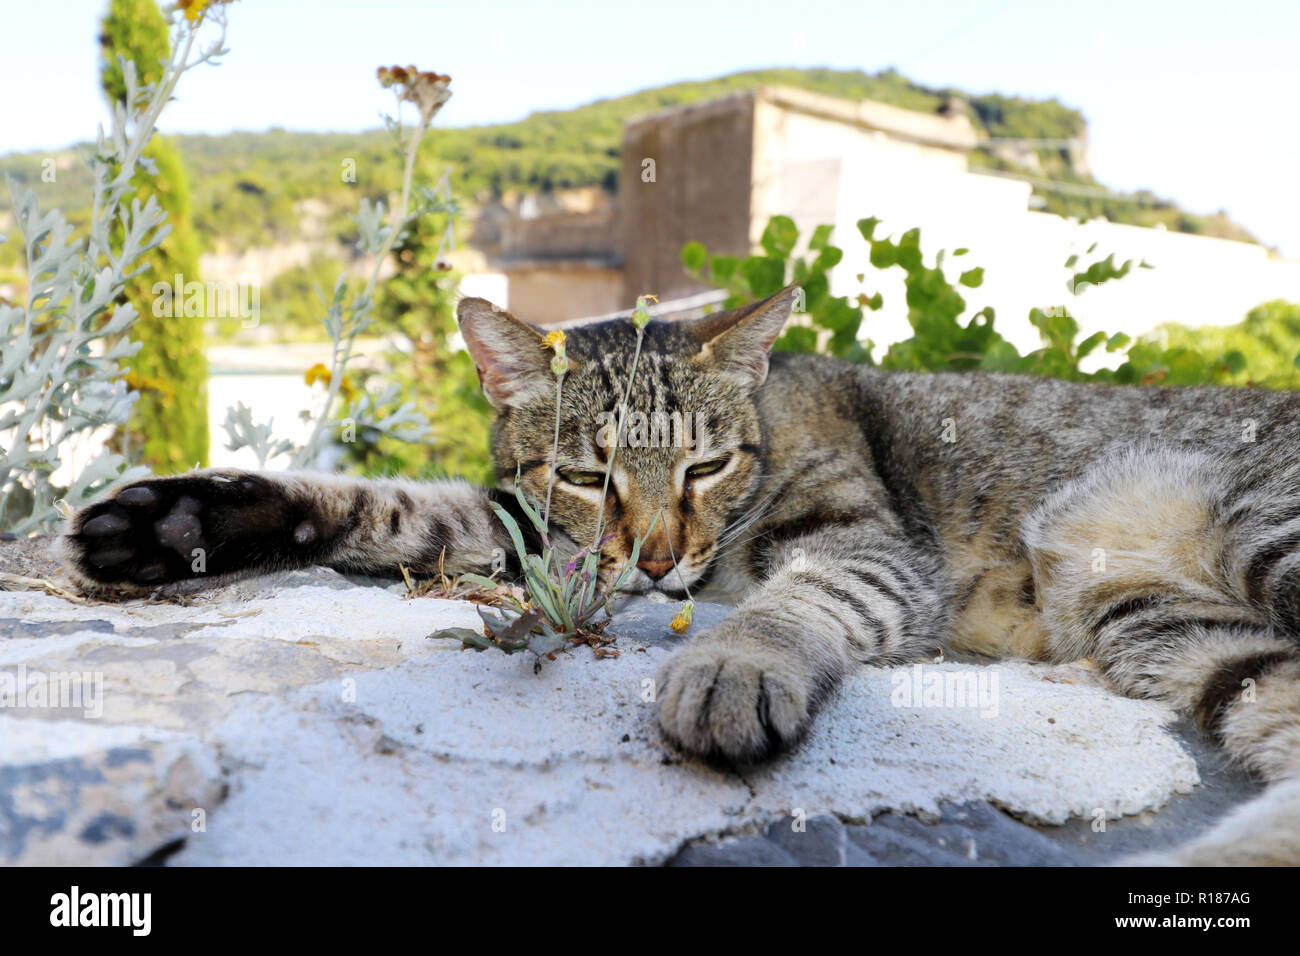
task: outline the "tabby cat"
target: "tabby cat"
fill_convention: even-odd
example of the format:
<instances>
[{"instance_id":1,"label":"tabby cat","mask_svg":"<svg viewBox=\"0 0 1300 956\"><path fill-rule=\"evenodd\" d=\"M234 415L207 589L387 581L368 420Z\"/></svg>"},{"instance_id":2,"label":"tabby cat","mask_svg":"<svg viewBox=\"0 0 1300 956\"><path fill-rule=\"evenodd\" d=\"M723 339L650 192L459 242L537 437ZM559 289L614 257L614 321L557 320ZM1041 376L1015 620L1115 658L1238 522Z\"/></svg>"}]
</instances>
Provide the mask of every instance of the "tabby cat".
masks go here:
<instances>
[{"instance_id":1,"label":"tabby cat","mask_svg":"<svg viewBox=\"0 0 1300 956\"><path fill-rule=\"evenodd\" d=\"M114 598L145 594L172 582L318 564L354 572L431 574L445 550L447 572L487 571L495 554L514 552L488 502L514 508L515 475L528 495L541 501L555 473L550 522L573 542L592 541L602 504L611 536L601 553L603 573L622 567L637 535L662 515L643 547L629 587L673 594L712 583L744 594L726 622L685 642L657 677L657 713L665 737L692 753L737 763L757 761L801 739L819 706L852 668L932 657L939 647L983 655L1063 662L1091 656L1115 691L1164 700L1195 718L1230 754L1273 786L1175 857L1180 862L1300 862L1300 395L1246 389L1105 387L1003 375L890 373L825 357L768 352L788 318L797 289L738 310L647 328L629 405L633 411L693 417L701 423L693 442L618 449L607 499L601 496L607 454L597 430L623 396L637 337L632 322L615 320L570 330L558 462L552 461L556 387L542 333L478 298L459 305L460 328L497 416L492 440L499 485L489 491L458 481L365 480L311 473L269 474L212 469L132 483L76 514L61 542L69 571L85 589Z\"/></svg>"}]
</instances>

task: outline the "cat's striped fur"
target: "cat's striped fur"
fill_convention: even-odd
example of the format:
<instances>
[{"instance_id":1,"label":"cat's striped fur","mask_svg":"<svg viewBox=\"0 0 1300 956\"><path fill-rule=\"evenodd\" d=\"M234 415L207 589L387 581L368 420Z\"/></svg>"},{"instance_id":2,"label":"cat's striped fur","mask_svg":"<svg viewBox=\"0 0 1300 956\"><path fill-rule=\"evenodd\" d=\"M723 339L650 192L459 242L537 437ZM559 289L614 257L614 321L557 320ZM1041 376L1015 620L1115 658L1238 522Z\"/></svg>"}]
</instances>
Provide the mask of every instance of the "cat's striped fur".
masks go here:
<instances>
[{"instance_id":1,"label":"cat's striped fur","mask_svg":"<svg viewBox=\"0 0 1300 956\"><path fill-rule=\"evenodd\" d=\"M1239 761L1276 784L1259 802L1185 852L1188 862L1300 862L1300 395L1254 390L1101 387L999 375L891 374L822 357L775 355L767 351L789 314L793 289L768 301L696 322L649 325L630 403L632 410L704 415L700 447L621 448L605 513L614 536L604 551L603 569L618 567L655 514L663 519L646 543L632 585L674 592L709 579L746 590L735 612L717 629L690 640L663 668L658 681L658 712L665 736L691 752L738 761L756 760L800 739L821 702L856 664L906 661L946 648L1061 662L1090 655L1118 692L1167 700L1194 717ZM64 542L69 569L84 587L108 595L140 594L172 581L318 563L354 570L431 572L445 552L447 571L485 570L494 552L513 553L486 502L510 503L516 473L531 496L544 499L552 465L554 386L540 334L479 299L461 303L461 327L498 416L492 441L501 487L488 492L461 484L355 480L336 476L204 472L139 482L74 516ZM570 330L559 459L569 477L604 471L595 413L616 408L631 364L636 332L626 320ZM591 541L601 500L599 488L559 479L550 516L571 542ZM202 572L191 567L195 547L207 556Z\"/></svg>"}]
</instances>

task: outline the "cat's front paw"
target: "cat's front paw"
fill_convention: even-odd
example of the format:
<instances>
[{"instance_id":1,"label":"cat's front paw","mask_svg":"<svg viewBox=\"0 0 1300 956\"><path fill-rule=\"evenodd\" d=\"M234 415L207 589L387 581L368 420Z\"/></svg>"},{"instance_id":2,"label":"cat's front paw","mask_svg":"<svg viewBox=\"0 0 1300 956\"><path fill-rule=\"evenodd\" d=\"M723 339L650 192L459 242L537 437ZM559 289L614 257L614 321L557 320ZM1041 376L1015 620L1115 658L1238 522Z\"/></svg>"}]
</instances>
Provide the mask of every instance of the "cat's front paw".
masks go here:
<instances>
[{"instance_id":1,"label":"cat's front paw","mask_svg":"<svg viewBox=\"0 0 1300 956\"><path fill-rule=\"evenodd\" d=\"M238 568L253 557L249 547L268 551L276 545L273 532L285 525L284 510L265 479L248 473L210 471L138 481L122 488L74 513L59 545L66 569L83 590L111 598L144 594L166 583L221 574Z\"/></svg>"},{"instance_id":2,"label":"cat's front paw","mask_svg":"<svg viewBox=\"0 0 1300 956\"><path fill-rule=\"evenodd\" d=\"M678 746L699 756L741 764L759 761L796 743L806 731L811 718L810 681L792 657L757 644L712 639L706 635L681 650L663 665L657 679L658 714L663 733Z\"/></svg>"}]
</instances>

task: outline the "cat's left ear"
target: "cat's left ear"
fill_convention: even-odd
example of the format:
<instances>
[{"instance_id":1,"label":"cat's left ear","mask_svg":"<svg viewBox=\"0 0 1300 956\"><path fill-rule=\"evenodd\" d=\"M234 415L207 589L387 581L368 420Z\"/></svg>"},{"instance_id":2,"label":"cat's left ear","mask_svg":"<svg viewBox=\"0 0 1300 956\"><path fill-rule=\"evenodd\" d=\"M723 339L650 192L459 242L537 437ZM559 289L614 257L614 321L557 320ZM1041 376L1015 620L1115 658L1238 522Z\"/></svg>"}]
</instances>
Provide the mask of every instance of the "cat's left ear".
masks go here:
<instances>
[{"instance_id":1,"label":"cat's left ear","mask_svg":"<svg viewBox=\"0 0 1300 956\"><path fill-rule=\"evenodd\" d=\"M775 295L743 307L696 320L695 331L701 342L700 359L713 363L724 373L737 379L747 388L756 388L762 385L768 373L770 349L789 318L800 289L797 285L791 285Z\"/></svg>"}]
</instances>

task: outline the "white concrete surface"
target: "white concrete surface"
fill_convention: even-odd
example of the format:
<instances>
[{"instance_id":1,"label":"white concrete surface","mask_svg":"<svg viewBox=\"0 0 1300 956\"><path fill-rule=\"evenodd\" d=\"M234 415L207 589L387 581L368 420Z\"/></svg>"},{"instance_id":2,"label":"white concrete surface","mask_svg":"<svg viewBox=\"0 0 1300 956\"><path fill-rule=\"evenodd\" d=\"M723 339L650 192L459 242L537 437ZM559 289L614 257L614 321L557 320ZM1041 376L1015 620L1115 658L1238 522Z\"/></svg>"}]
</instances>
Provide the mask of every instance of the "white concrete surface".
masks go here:
<instances>
[{"instance_id":1,"label":"white concrete surface","mask_svg":"<svg viewBox=\"0 0 1300 956\"><path fill-rule=\"evenodd\" d=\"M888 808L935 813L941 800L986 799L1032 822L1141 813L1198 784L1197 767L1167 728L1171 713L1156 703L1120 699L1099 688L1086 669L1007 663L983 672L987 693L996 674L995 706L896 706L912 671L866 670L854 677L823 712L804 747L766 767L723 772L676 753L660 736L646 690L673 641L623 637L619 659L596 660L586 648L562 654L535 674L531 657L461 651L454 640L428 638L438 628L476 624L472 606L348 585L333 572L317 571L243 582L179 605L80 606L36 592L0 592L0 674L80 672L102 679L102 716L95 720L65 709L0 706L0 766L18 811L0 811L0 858L6 863L128 863L177 838L187 841L171 862L183 864L619 864L660 862L692 837L745 831L795 810L862 820ZM979 667L926 664L923 674L973 674Z\"/></svg>"}]
</instances>

